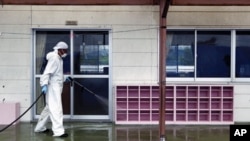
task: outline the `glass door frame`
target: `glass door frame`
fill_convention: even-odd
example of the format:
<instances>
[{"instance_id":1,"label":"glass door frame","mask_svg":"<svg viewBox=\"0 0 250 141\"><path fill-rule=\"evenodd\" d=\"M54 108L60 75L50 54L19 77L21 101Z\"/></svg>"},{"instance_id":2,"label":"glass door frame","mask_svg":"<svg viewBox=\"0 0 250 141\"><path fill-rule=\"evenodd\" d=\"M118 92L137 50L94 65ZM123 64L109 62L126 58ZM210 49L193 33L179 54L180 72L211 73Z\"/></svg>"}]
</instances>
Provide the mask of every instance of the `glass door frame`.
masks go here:
<instances>
[{"instance_id":1,"label":"glass door frame","mask_svg":"<svg viewBox=\"0 0 250 141\"><path fill-rule=\"evenodd\" d=\"M32 52L32 62L33 66L32 67L32 87L32 100L33 102L36 98L36 79L41 77L40 76L42 75L36 74L36 45L36 31L69 31L70 33L70 46L69 44L70 52L70 63L70 74L66 74L64 75L65 77L70 76L73 78L108 78L108 106L108 115L74 115L74 89L71 85L70 90L70 114L64 115L64 119L69 120L89 120L94 121L96 120L101 121L99 120L106 121L113 121L113 105L112 84L112 37L111 39L112 35L111 29L50 29L38 28L34 28L33 31ZM108 32L108 36L109 44L108 43L109 49L109 57L108 55L109 61L109 65L108 63L109 69L109 73L104 75L89 75L85 74L81 75L75 75L74 72L74 45L74 36L73 36L75 31L98 31L106 31ZM34 119L38 119L40 115L36 114L36 108L33 108L32 113L33 120Z\"/></svg>"}]
</instances>

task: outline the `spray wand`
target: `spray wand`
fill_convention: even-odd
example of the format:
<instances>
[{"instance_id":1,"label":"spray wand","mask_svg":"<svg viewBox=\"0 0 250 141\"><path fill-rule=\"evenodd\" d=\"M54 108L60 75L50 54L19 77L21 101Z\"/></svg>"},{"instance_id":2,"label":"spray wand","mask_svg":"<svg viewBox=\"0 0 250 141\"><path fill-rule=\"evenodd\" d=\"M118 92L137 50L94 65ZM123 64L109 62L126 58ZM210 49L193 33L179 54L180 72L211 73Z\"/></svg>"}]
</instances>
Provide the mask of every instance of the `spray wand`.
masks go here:
<instances>
[{"instance_id":1,"label":"spray wand","mask_svg":"<svg viewBox=\"0 0 250 141\"><path fill-rule=\"evenodd\" d=\"M67 78L72 82L76 84L85 90L94 95L98 95L97 94L85 87L81 84L72 78L70 77Z\"/></svg>"}]
</instances>

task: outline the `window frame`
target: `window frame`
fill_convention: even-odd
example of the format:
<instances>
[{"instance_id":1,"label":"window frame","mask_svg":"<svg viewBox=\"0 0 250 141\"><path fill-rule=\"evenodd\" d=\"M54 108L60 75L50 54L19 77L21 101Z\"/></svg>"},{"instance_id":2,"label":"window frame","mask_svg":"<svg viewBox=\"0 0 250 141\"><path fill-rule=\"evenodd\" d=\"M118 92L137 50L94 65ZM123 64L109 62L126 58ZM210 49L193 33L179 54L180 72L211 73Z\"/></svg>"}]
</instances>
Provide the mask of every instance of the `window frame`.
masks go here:
<instances>
[{"instance_id":1,"label":"window frame","mask_svg":"<svg viewBox=\"0 0 250 141\"><path fill-rule=\"evenodd\" d=\"M188 28L168 28L167 27L166 32L171 31L193 31L195 35L194 34L195 40L194 38L195 46L194 44L195 50L194 48L195 53L194 62L195 68L194 73L194 77L189 78L181 77L167 77L166 75L166 82L169 83L167 82L184 83L182 82L189 83L197 83L195 82L202 83L213 82L221 84L222 83L228 84L229 83L246 82L250 82L250 77L238 78L237 78L235 74L236 70L236 48L237 50L236 44L236 40L237 34L236 36L236 31L249 31L250 33L250 29L229 29L225 28L221 29L215 28L212 29L208 28L202 28L198 29ZM230 50L231 59L230 64L230 77L226 78L210 78L206 77L202 78L197 77L197 31L230 31L231 42L230 45L231 45Z\"/></svg>"},{"instance_id":2,"label":"window frame","mask_svg":"<svg viewBox=\"0 0 250 141\"><path fill-rule=\"evenodd\" d=\"M232 80L234 82L242 82L240 83L250 82L250 77L236 77L236 53L237 45L236 41L237 35L237 31L242 31L249 32L250 34L250 29L235 29L233 30L232 30L234 38L234 45L233 43L234 47L233 46L234 55L233 62L232 62L234 67L232 77L233 75ZM250 63L250 60L249 61Z\"/></svg>"},{"instance_id":3,"label":"window frame","mask_svg":"<svg viewBox=\"0 0 250 141\"><path fill-rule=\"evenodd\" d=\"M32 65L31 69L32 75L32 92L31 99L36 99L36 92L39 86L36 86L36 79L41 77L41 74L36 73L36 43L37 31L43 31L47 32L52 31L69 31L70 40L70 44L68 46L72 49L67 53L70 54L70 63L71 61L70 67L71 69L70 74L64 74L65 78L66 77L70 75L75 77L76 78L102 78L100 79L107 78L108 80L108 97L109 95L108 103L109 105L108 110L108 114L106 115L75 115L73 112L73 102L73 97L72 93L73 91L72 87L70 90L71 106L70 111L71 109L70 114L66 114L62 116L67 119L94 119L106 121L112 121L114 117L113 118L112 112L113 114L113 105L112 100L109 100L113 97L112 88L112 59L112 35L112 29L107 28L103 29L88 29L82 28L84 29L66 28L52 28L54 29L48 28L32 28L32 43L31 47L32 55L31 54ZM72 54L74 53L74 49L72 48L73 44L73 35L74 31L88 31L93 32L91 31L99 32L103 32L103 31L107 32L109 49L109 63L108 65L110 69L108 74L100 75L86 75L80 74L82 75L74 74L72 67L73 68L74 68L73 63L73 58ZM39 114L35 113L37 112L36 106L34 107L32 111L32 118L34 119L38 119L39 115Z\"/></svg>"}]
</instances>

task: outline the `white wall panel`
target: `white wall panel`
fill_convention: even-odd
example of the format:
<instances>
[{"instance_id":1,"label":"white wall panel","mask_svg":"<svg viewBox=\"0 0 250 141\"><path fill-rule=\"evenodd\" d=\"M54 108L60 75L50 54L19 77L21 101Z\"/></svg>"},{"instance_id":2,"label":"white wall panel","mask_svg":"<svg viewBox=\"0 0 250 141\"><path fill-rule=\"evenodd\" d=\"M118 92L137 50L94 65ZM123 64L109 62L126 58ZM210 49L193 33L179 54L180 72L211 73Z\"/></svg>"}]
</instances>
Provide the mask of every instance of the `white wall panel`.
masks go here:
<instances>
[{"instance_id":1,"label":"white wall panel","mask_svg":"<svg viewBox=\"0 0 250 141\"><path fill-rule=\"evenodd\" d=\"M152 59L151 53L135 53L131 52L129 53L114 53L113 56L113 65L114 67L119 66L138 67L145 66L151 66L152 62L151 63Z\"/></svg>"},{"instance_id":2,"label":"white wall panel","mask_svg":"<svg viewBox=\"0 0 250 141\"><path fill-rule=\"evenodd\" d=\"M212 27L227 28L234 27L232 28L238 27L236 28L245 27L249 27L250 17L249 12L250 14L249 7L249 6L218 6L190 6L192 7L184 6L171 6L169 10L168 17L168 26L179 27L179 26L186 27L184 26L191 27L201 27L205 28Z\"/></svg>"},{"instance_id":3,"label":"white wall panel","mask_svg":"<svg viewBox=\"0 0 250 141\"><path fill-rule=\"evenodd\" d=\"M249 122L250 116L250 98L249 85L243 84L241 85L235 85L234 88L234 93L235 91L234 98L234 116L235 122Z\"/></svg>"},{"instance_id":4,"label":"white wall panel","mask_svg":"<svg viewBox=\"0 0 250 141\"><path fill-rule=\"evenodd\" d=\"M0 90L1 90L0 92L1 96L5 94L11 94L9 95L16 94L24 95L26 94L30 94L31 87L30 86L30 80L26 80L18 79L19 78L12 80L1 80L0 83Z\"/></svg>"},{"instance_id":5,"label":"white wall panel","mask_svg":"<svg viewBox=\"0 0 250 141\"><path fill-rule=\"evenodd\" d=\"M5 5L0 8L0 60L2 60L0 63L0 102L5 98L5 102L19 102L21 107L20 112L22 113L30 106L31 102L31 65L31 45L32 41L31 28L31 6L15 6ZM31 115L29 111L24 117L22 117L21 121L30 121Z\"/></svg>"},{"instance_id":6,"label":"white wall panel","mask_svg":"<svg viewBox=\"0 0 250 141\"><path fill-rule=\"evenodd\" d=\"M24 25L13 25L10 23L6 24L0 24L0 31L2 34L0 37L1 37L0 39L1 39L6 36L9 35L7 36L18 38L16 37L23 38L23 36L27 38L27 37L31 37L31 31L30 24Z\"/></svg>"},{"instance_id":7,"label":"white wall panel","mask_svg":"<svg viewBox=\"0 0 250 141\"><path fill-rule=\"evenodd\" d=\"M234 86L234 90L236 95L244 95L249 94L250 96L249 85L243 84L241 85L236 85Z\"/></svg>"},{"instance_id":8,"label":"white wall panel","mask_svg":"<svg viewBox=\"0 0 250 141\"><path fill-rule=\"evenodd\" d=\"M30 39L23 39L20 37L19 39L19 36L23 36L21 35L12 37L14 36L8 35L11 36L9 39L1 38L0 36L0 49L1 53L6 52L4 53L9 53L11 57L13 52L20 52L24 53L31 52L31 46ZM22 37L26 37L28 36L24 36ZM4 35L3 35L3 36L7 37ZM29 36L31 36L30 34Z\"/></svg>"},{"instance_id":9,"label":"white wall panel","mask_svg":"<svg viewBox=\"0 0 250 141\"><path fill-rule=\"evenodd\" d=\"M117 78L114 81L115 84L119 83L132 84L132 83L139 84L137 83L142 84L154 82L156 80L152 80L152 76L155 76L152 73L154 72L151 67L115 67L113 70L113 77Z\"/></svg>"},{"instance_id":10,"label":"white wall panel","mask_svg":"<svg viewBox=\"0 0 250 141\"><path fill-rule=\"evenodd\" d=\"M65 24L66 19L67 20L77 20L79 25L92 24L102 24L123 25L143 25L156 24L156 22L152 22L152 12L150 11L136 11L136 7L131 8L129 11L108 11L108 10L109 6L106 7L107 11L87 11L83 9L86 7L82 7L82 10L65 10L62 8L64 10L58 11L60 10L53 10L54 6L49 6L50 9L44 10L38 10L34 7L33 9L32 7L32 24L43 24L47 25L56 24Z\"/></svg>"},{"instance_id":11,"label":"white wall panel","mask_svg":"<svg viewBox=\"0 0 250 141\"><path fill-rule=\"evenodd\" d=\"M130 26L126 25L120 26L113 26L113 30L112 31L114 40L115 39L157 39L158 35L158 29L159 31L158 25L154 24L156 25L138 26L134 26L136 25Z\"/></svg>"},{"instance_id":12,"label":"white wall panel","mask_svg":"<svg viewBox=\"0 0 250 141\"><path fill-rule=\"evenodd\" d=\"M245 26L250 24L246 23L250 21L245 19L250 19L250 15L244 12L234 13L217 13L213 12L209 13L210 12L205 13L195 12L190 12L186 13L180 12L172 12L169 17L169 25L175 25L174 22L181 23L182 26L191 26L189 25L196 26L210 26L214 25L219 26L223 26L225 29L227 25L228 26Z\"/></svg>"},{"instance_id":13,"label":"white wall panel","mask_svg":"<svg viewBox=\"0 0 250 141\"><path fill-rule=\"evenodd\" d=\"M18 93L16 94L12 93L7 95L2 95L1 93L0 98L1 103L4 98L6 100L3 102L8 103L14 103L22 101L21 105L20 103L21 108L26 108L30 107L31 103L30 105L31 96L25 95L22 93Z\"/></svg>"},{"instance_id":14,"label":"white wall panel","mask_svg":"<svg viewBox=\"0 0 250 141\"><path fill-rule=\"evenodd\" d=\"M234 98L234 103L238 103L233 107L238 108L249 108L250 111L250 94L246 94L244 95L235 95Z\"/></svg>"},{"instance_id":15,"label":"white wall panel","mask_svg":"<svg viewBox=\"0 0 250 141\"><path fill-rule=\"evenodd\" d=\"M159 58L159 56L158 52L154 53L151 53L152 58L150 59L152 59L151 62L152 63L151 66L153 66L154 69L158 69L156 70L159 71L158 66L159 66L158 62ZM155 73L155 75L156 75L156 74ZM157 75L158 75L158 74L157 73Z\"/></svg>"},{"instance_id":16,"label":"white wall panel","mask_svg":"<svg viewBox=\"0 0 250 141\"><path fill-rule=\"evenodd\" d=\"M1 11L0 17L1 21L0 19L0 26L1 24L12 25L24 25L31 24L31 12L29 11L20 11L14 10L12 11Z\"/></svg>"},{"instance_id":17,"label":"white wall panel","mask_svg":"<svg viewBox=\"0 0 250 141\"><path fill-rule=\"evenodd\" d=\"M31 77L31 69L27 66L0 66L0 75L1 73L0 78L2 80L6 80L11 79L9 80L21 79L25 79L29 80Z\"/></svg>"},{"instance_id":18,"label":"white wall panel","mask_svg":"<svg viewBox=\"0 0 250 141\"><path fill-rule=\"evenodd\" d=\"M140 52L151 53L154 49L152 48L157 48L157 46L153 46L152 40L142 39L116 39L113 41L112 50L114 53L118 53L135 52Z\"/></svg>"},{"instance_id":19,"label":"white wall panel","mask_svg":"<svg viewBox=\"0 0 250 141\"><path fill-rule=\"evenodd\" d=\"M12 5L6 5L2 6L1 4L0 11L0 12L5 11L31 11L31 6L27 5L18 5L20 6Z\"/></svg>"},{"instance_id":20,"label":"white wall panel","mask_svg":"<svg viewBox=\"0 0 250 141\"><path fill-rule=\"evenodd\" d=\"M250 114L250 109L245 109L241 108L239 109L235 109L234 112L234 121L237 122L249 122L250 116L249 112Z\"/></svg>"},{"instance_id":21,"label":"white wall panel","mask_svg":"<svg viewBox=\"0 0 250 141\"><path fill-rule=\"evenodd\" d=\"M4 61L0 61L0 66L26 66L28 68L32 67L31 66L31 54L29 53L11 52L13 53L0 52L0 60L6 60Z\"/></svg>"}]
</instances>

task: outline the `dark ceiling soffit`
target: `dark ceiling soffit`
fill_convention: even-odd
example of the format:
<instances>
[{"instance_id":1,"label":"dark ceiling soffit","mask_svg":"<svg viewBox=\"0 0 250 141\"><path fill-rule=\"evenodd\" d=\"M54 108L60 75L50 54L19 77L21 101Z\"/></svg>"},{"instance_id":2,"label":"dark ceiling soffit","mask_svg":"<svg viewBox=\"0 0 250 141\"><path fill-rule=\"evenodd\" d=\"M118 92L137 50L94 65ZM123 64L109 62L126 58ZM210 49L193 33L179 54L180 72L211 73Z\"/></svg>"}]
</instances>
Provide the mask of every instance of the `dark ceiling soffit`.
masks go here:
<instances>
[{"instance_id":1,"label":"dark ceiling soffit","mask_svg":"<svg viewBox=\"0 0 250 141\"><path fill-rule=\"evenodd\" d=\"M0 0L1 5L2 4L11 5L159 5L159 0ZM207 5L209 6L222 5L226 6L233 5L242 5L240 6L246 5L250 5L250 0L172 0L171 6L172 5L184 5L188 6L197 5L203 6Z\"/></svg>"},{"instance_id":2,"label":"dark ceiling soffit","mask_svg":"<svg viewBox=\"0 0 250 141\"><path fill-rule=\"evenodd\" d=\"M10 5L159 5L159 0L0 0L0 2L3 6L3 4ZM246 5L250 5L250 0L172 0L171 6L172 5L183 5L190 6L194 5L207 6L205 5L212 6L221 5L225 6L234 5L242 5L240 6ZM165 0L167 1L169 0Z\"/></svg>"},{"instance_id":3,"label":"dark ceiling soffit","mask_svg":"<svg viewBox=\"0 0 250 141\"><path fill-rule=\"evenodd\" d=\"M183 5L183 6L185 5L190 6L192 5L207 6L205 5L210 6L230 6L234 5L245 6L250 5L250 0L172 0L172 5Z\"/></svg>"},{"instance_id":4,"label":"dark ceiling soffit","mask_svg":"<svg viewBox=\"0 0 250 141\"><path fill-rule=\"evenodd\" d=\"M159 0L0 0L1 3L5 5L157 5L159 4Z\"/></svg>"}]
</instances>

